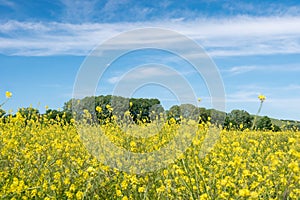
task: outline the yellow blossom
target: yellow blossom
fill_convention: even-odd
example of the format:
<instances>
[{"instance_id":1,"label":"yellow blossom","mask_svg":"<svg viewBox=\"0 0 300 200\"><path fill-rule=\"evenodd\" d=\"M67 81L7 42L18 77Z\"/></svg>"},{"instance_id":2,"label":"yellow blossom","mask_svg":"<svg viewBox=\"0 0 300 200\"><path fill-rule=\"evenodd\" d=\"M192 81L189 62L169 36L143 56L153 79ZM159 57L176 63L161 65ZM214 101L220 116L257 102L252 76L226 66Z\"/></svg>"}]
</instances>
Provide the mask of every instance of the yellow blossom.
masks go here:
<instances>
[{"instance_id":1,"label":"yellow blossom","mask_svg":"<svg viewBox=\"0 0 300 200\"><path fill-rule=\"evenodd\" d=\"M100 113L102 112L102 108L99 106L97 106L96 109L97 112Z\"/></svg>"},{"instance_id":2,"label":"yellow blossom","mask_svg":"<svg viewBox=\"0 0 300 200\"><path fill-rule=\"evenodd\" d=\"M51 185L50 188L53 192L54 191L58 188L54 185Z\"/></svg>"},{"instance_id":3,"label":"yellow blossom","mask_svg":"<svg viewBox=\"0 0 300 200\"><path fill-rule=\"evenodd\" d=\"M247 189L243 189L239 190L239 195L243 197L247 197L250 196L250 191Z\"/></svg>"},{"instance_id":4,"label":"yellow blossom","mask_svg":"<svg viewBox=\"0 0 300 200\"><path fill-rule=\"evenodd\" d=\"M292 163L288 164L288 168L289 168L295 173L299 172L299 162L293 161L295 162L290 162Z\"/></svg>"},{"instance_id":5,"label":"yellow blossom","mask_svg":"<svg viewBox=\"0 0 300 200\"><path fill-rule=\"evenodd\" d=\"M12 97L12 93L8 91L7 90L5 94L6 98L11 98Z\"/></svg>"},{"instance_id":6,"label":"yellow blossom","mask_svg":"<svg viewBox=\"0 0 300 200\"><path fill-rule=\"evenodd\" d=\"M122 196L122 194L121 190L116 190L116 194L118 197Z\"/></svg>"},{"instance_id":7,"label":"yellow blossom","mask_svg":"<svg viewBox=\"0 0 300 200\"><path fill-rule=\"evenodd\" d=\"M258 99L263 102L264 101L266 100L266 96L265 96L261 94L258 96Z\"/></svg>"},{"instance_id":8,"label":"yellow blossom","mask_svg":"<svg viewBox=\"0 0 300 200\"><path fill-rule=\"evenodd\" d=\"M285 196L291 199L297 199L300 195L299 160L300 156L298 139L300 132L296 130L274 132L254 131L250 129L246 132L239 130L220 130L217 141L208 151L205 145L211 142L207 123L202 123L202 127L196 122L188 121L182 118L181 124L171 124L167 119L163 119L163 125L158 127L157 123L134 124L119 126L120 117L113 123L109 122L96 124L89 124L80 130L81 120L76 125L66 122L66 116L59 119L47 120L43 114L33 114L29 117L22 115L23 109L15 115L8 115L4 120L0 120L0 181L1 185L0 196L4 198L19 199L109 199L113 198L126 200L143 198L148 199L189 199L188 197L199 199L253 199L266 198L279 199ZM102 143L104 136L119 148L128 151L133 150L132 154L120 154L109 149L104 151L107 156L99 155L103 149ZM171 144L171 155L165 157L170 160L170 164L152 155L164 148ZM196 126L196 131L179 141L173 142L178 135L192 130L190 126ZM129 171L138 166L151 172L136 174ZM182 141L192 143L182 152L177 151ZM147 164L152 161L161 166L154 170ZM145 155L143 159L136 161L132 158L141 154ZM147 130L149 137L138 137ZM119 169L124 166L128 171ZM215 128L211 121L211 130ZM90 141L91 146L85 146ZM286 187L289 193L285 195ZM101 129L102 135L98 134Z\"/></svg>"},{"instance_id":9,"label":"yellow blossom","mask_svg":"<svg viewBox=\"0 0 300 200\"><path fill-rule=\"evenodd\" d=\"M82 191L78 191L76 194L76 199L79 200L83 199L83 197L84 193Z\"/></svg>"},{"instance_id":10,"label":"yellow blossom","mask_svg":"<svg viewBox=\"0 0 300 200\"><path fill-rule=\"evenodd\" d=\"M145 192L145 188L143 187L139 187L138 190L139 193L141 193Z\"/></svg>"}]
</instances>

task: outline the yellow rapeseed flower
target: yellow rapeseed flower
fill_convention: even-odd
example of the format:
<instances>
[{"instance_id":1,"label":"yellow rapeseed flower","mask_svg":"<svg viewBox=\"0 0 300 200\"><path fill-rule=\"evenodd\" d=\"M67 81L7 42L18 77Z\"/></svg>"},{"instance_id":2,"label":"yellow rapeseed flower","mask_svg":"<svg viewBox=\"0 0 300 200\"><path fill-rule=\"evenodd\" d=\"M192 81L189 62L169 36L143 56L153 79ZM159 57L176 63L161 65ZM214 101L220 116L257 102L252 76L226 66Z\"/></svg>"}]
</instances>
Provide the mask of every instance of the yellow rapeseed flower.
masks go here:
<instances>
[{"instance_id":1,"label":"yellow rapeseed flower","mask_svg":"<svg viewBox=\"0 0 300 200\"><path fill-rule=\"evenodd\" d=\"M102 112L102 108L99 106L97 106L96 109L97 112L100 113Z\"/></svg>"},{"instance_id":2,"label":"yellow rapeseed flower","mask_svg":"<svg viewBox=\"0 0 300 200\"><path fill-rule=\"evenodd\" d=\"M198 124L183 120L181 125L171 124L167 121L157 134L146 138L134 136L142 131L157 132L156 123L150 123L146 126L130 124L130 127L118 128L114 123L98 124L84 127L82 132L91 133L80 135L76 127L71 123L65 123L65 117L61 117L60 122L39 120L39 115L35 115L28 119L19 112L0 121L1 133L0 144L0 155L4 162L0 167L0 182L3 183L0 192L0 197L15 199L31 199L36 198L55 199L91 199L108 199L115 198L124 200L141 198L150 199L186 199L190 196L200 199L257 199L265 197L279 199L285 196L292 199L297 199L300 195L299 163L300 155L298 141L300 131L261 132L256 131L222 130L218 141L206 155L203 151L203 146L206 142L206 136L209 135L208 129L197 129L194 138L185 137L193 144L188 147L184 154L174 151L174 156L178 157L173 164L163 165L161 169L145 174L131 174L116 167L123 166L129 171L137 165L145 165L146 169L148 161L164 162L149 154L147 158L136 163L131 156L125 157L121 153L114 156L125 158L124 160L112 160L116 169L102 163L106 159L98 159L90 153L98 153L98 145L90 147L91 152L87 151L82 142L98 142L101 148L101 137L92 131L99 129L105 131L105 136L120 147L138 153L151 153L163 148L170 141L183 132L191 131L190 126L198 126ZM289 194L283 194L287 186L289 186ZM171 146L176 150L176 142ZM173 158L167 155L168 160ZM78 121L78 126L82 125Z\"/></svg>"},{"instance_id":3,"label":"yellow rapeseed flower","mask_svg":"<svg viewBox=\"0 0 300 200\"><path fill-rule=\"evenodd\" d=\"M69 191L67 191L65 192L66 196L70 199L73 198L73 193Z\"/></svg>"},{"instance_id":4,"label":"yellow rapeseed flower","mask_svg":"<svg viewBox=\"0 0 300 200\"><path fill-rule=\"evenodd\" d=\"M290 144L296 143L296 139L294 138L288 138L288 143L292 143Z\"/></svg>"},{"instance_id":5,"label":"yellow rapeseed flower","mask_svg":"<svg viewBox=\"0 0 300 200\"><path fill-rule=\"evenodd\" d=\"M53 192L54 191L58 188L54 185L51 185L50 188Z\"/></svg>"},{"instance_id":6,"label":"yellow rapeseed flower","mask_svg":"<svg viewBox=\"0 0 300 200\"><path fill-rule=\"evenodd\" d=\"M112 112L113 110L113 108L108 104L107 103L106 107L108 111Z\"/></svg>"},{"instance_id":7,"label":"yellow rapeseed flower","mask_svg":"<svg viewBox=\"0 0 300 200\"><path fill-rule=\"evenodd\" d=\"M120 190L116 190L116 194L118 197L122 196L122 191Z\"/></svg>"},{"instance_id":8,"label":"yellow rapeseed flower","mask_svg":"<svg viewBox=\"0 0 300 200\"><path fill-rule=\"evenodd\" d=\"M128 185L127 181L125 180L124 179L121 183L122 190L123 189L127 189Z\"/></svg>"},{"instance_id":9,"label":"yellow rapeseed flower","mask_svg":"<svg viewBox=\"0 0 300 200\"><path fill-rule=\"evenodd\" d=\"M202 194L199 198L201 200L205 200L209 199L208 195L206 193Z\"/></svg>"},{"instance_id":10,"label":"yellow rapeseed flower","mask_svg":"<svg viewBox=\"0 0 300 200\"><path fill-rule=\"evenodd\" d=\"M291 162L288 166L288 168L289 168L295 173L299 172L299 166L298 162L294 161L295 162Z\"/></svg>"},{"instance_id":11,"label":"yellow rapeseed flower","mask_svg":"<svg viewBox=\"0 0 300 200\"><path fill-rule=\"evenodd\" d=\"M7 90L5 94L6 98L11 98L12 97L12 93L8 91Z\"/></svg>"},{"instance_id":12,"label":"yellow rapeseed flower","mask_svg":"<svg viewBox=\"0 0 300 200\"><path fill-rule=\"evenodd\" d=\"M76 199L80 200L84 198L83 197L84 193L82 191L78 191L76 194Z\"/></svg>"},{"instance_id":13,"label":"yellow rapeseed flower","mask_svg":"<svg viewBox=\"0 0 300 200\"><path fill-rule=\"evenodd\" d=\"M263 102L264 101L266 100L266 96L265 96L261 94L258 96L258 99Z\"/></svg>"},{"instance_id":14,"label":"yellow rapeseed flower","mask_svg":"<svg viewBox=\"0 0 300 200\"><path fill-rule=\"evenodd\" d=\"M145 188L143 187L139 187L138 190L139 193L141 193L145 192Z\"/></svg>"},{"instance_id":15,"label":"yellow rapeseed flower","mask_svg":"<svg viewBox=\"0 0 300 200\"><path fill-rule=\"evenodd\" d=\"M244 124L240 124L240 129L243 129L244 126L242 125Z\"/></svg>"},{"instance_id":16,"label":"yellow rapeseed flower","mask_svg":"<svg viewBox=\"0 0 300 200\"><path fill-rule=\"evenodd\" d=\"M125 196L121 199L124 200L128 200L128 198L129 197Z\"/></svg>"},{"instance_id":17,"label":"yellow rapeseed flower","mask_svg":"<svg viewBox=\"0 0 300 200\"><path fill-rule=\"evenodd\" d=\"M240 190L239 191L239 195L242 197L246 197L250 196L251 193L250 192L248 189L242 189Z\"/></svg>"}]
</instances>

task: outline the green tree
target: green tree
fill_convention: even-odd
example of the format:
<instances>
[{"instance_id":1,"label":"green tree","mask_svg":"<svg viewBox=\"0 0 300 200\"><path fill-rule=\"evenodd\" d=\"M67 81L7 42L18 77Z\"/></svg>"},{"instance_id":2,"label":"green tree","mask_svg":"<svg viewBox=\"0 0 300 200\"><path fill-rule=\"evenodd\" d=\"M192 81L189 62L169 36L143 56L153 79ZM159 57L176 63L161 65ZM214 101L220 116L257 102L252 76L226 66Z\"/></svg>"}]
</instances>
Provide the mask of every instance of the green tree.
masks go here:
<instances>
[{"instance_id":1,"label":"green tree","mask_svg":"<svg viewBox=\"0 0 300 200\"><path fill-rule=\"evenodd\" d=\"M29 107L25 108L20 108L18 111L22 116L23 117L27 119L27 120L32 119L37 119L35 118L39 117L39 110L35 108Z\"/></svg>"},{"instance_id":2,"label":"green tree","mask_svg":"<svg viewBox=\"0 0 300 200\"><path fill-rule=\"evenodd\" d=\"M241 110L233 110L229 113L228 113L225 119L224 127L227 129L233 128L234 129L239 130L243 130L247 128L250 129L252 126L252 122L253 118L247 111Z\"/></svg>"},{"instance_id":3,"label":"green tree","mask_svg":"<svg viewBox=\"0 0 300 200\"><path fill-rule=\"evenodd\" d=\"M172 106L167 112L167 118L168 120L172 118L174 118L178 124L181 120L181 117L187 119L198 120L199 118L200 113L200 109L197 107L191 104L181 104L180 106L176 105Z\"/></svg>"},{"instance_id":4,"label":"green tree","mask_svg":"<svg viewBox=\"0 0 300 200\"><path fill-rule=\"evenodd\" d=\"M280 132L281 130L281 128L277 125L273 124L272 127L273 132Z\"/></svg>"},{"instance_id":5,"label":"green tree","mask_svg":"<svg viewBox=\"0 0 300 200\"><path fill-rule=\"evenodd\" d=\"M200 120L199 123L205 123L209 120L208 119L211 115L210 111L202 107L200 108L199 109Z\"/></svg>"},{"instance_id":6,"label":"green tree","mask_svg":"<svg viewBox=\"0 0 300 200\"><path fill-rule=\"evenodd\" d=\"M48 109L45 114L45 115L49 121L50 120L57 121L59 119L63 119L64 121L64 123L70 123L71 118L72 120L72 116L71 112L67 111L60 111L56 110Z\"/></svg>"},{"instance_id":7,"label":"green tree","mask_svg":"<svg viewBox=\"0 0 300 200\"><path fill-rule=\"evenodd\" d=\"M157 105L160 105L160 101L157 99L152 99L136 98L132 98L128 101L130 101L132 105L129 110L135 122L142 121L150 122L150 117L151 109Z\"/></svg>"},{"instance_id":8,"label":"green tree","mask_svg":"<svg viewBox=\"0 0 300 200\"><path fill-rule=\"evenodd\" d=\"M198 107L197 107L192 104L182 104L178 107L180 108L181 116L186 119L190 119L197 120L199 119L200 112L198 111L200 111Z\"/></svg>"},{"instance_id":9,"label":"green tree","mask_svg":"<svg viewBox=\"0 0 300 200\"><path fill-rule=\"evenodd\" d=\"M76 99L72 99L65 103L64 107L64 111L72 112L76 112L76 119L81 119L82 115L83 117L84 110L88 110L92 117L94 122L106 123L108 121L112 121L112 117L115 115L118 119L122 119L126 111L129 111L131 115L134 122L143 121L150 122L150 113L152 109L156 109L163 110L158 99L131 98L126 98L118 96L107 95L105 96L101 95L96 97L86 97L80 100ZM101 112L96 112L97 107L101 107Z\"/></svg>"},{"instance_id":10,"label":"green tree","mask_svg":"<svg viewBox=\"0 0 300 200\"><path fill-rule=\"evenodd\" d=\"M270 118L266 116L262 117L262 118L258 120L257 125L257 129L260 130L272 130L272 123Z\"/></svg>"},{"instance_id":11,"label":"green tree","mask_svg":"<svg viewBox=\"0 0 300 200\"><path fill-rule=\"evenodd\" d=\"M157 119L161 119L161 118L165 119L165 111L162 105L160 104L155 104L157 105L153 105L150 109L150 118L151 122L152 122Z\"/></svg>"},{"instance_id":12,"label":"green tree","mask_svg":"<svg viewBox=\"0 0 300 200\"><path fill-rule=\"evenodd\" d=\"M25 120L26 118L25 123L25 125L27 125L29 120L33 120L36 121L40 119L40 114L38 109L30 107L25 107L27 108L19 108L18 112ZM15 114L14 116L16 116Z\"/></svg>"},{"instance_id":13,"label":"green tree","mask_svg":"<svg viewBox=\"0 0 300 200\"><path fill-rule=\"evenodd\" d=\"M213 124L218 125L219 125L223 126L224 124L225 119L226 115L226 113L224 112L213 109L209 109L207 110L209 114L209 115L211 118L210 122Z\"/></svg>"},{"instance_id":14,"label":"green tree","mask_svg":"<svg viewBox=\"0 0 300 200\"><path fill-rule=\"evenodd\" d=\"M180 119L182 113L181 112L180 106L176 105L173 105L167 112L167 120L170 121L168 120L173 119L177 122L175 123L180 123L181 119L181 117Z\"/></svg>"}]
</instances>

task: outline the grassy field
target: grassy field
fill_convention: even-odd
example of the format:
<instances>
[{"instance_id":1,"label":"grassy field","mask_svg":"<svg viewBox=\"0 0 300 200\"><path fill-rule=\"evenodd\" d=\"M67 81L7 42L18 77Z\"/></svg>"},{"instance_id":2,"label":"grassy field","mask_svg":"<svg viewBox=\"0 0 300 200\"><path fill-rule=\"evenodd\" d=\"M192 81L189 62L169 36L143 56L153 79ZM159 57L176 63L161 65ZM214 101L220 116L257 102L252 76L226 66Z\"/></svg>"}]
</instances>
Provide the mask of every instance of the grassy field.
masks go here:
<instances>
[{"instance_id":1,"label":"grassy field","mask_svg":"<svg viewBox=\"0 0 300 200\"><path fill-rule=\"evenodd\" d=\"M96 157L90 154L85 147L73 121L69 124L65 122L63 118L56 121L38 118L29 120L18 115L0 122L0 199L7 199L297 199L300 195L300 132L291 131L281 132L235 131L221 131L219 139L209 153L201 157L201 147L208 132L209 124L197 125L197 132L190 145L183 155L173 163L155 171L139 174L132 174L114 169L99 162ZM117 145L132 152L143 153L154 151L160 149L175 137L181 125L171 123L163 125L158 133L147 139L142 139L138 134L149 128L142 126L137 126L128 134L113 124L99 125L92 128L104 130L107 137ZM154 126L149 130L155 130Z\"/></svg>"}]
</instances>

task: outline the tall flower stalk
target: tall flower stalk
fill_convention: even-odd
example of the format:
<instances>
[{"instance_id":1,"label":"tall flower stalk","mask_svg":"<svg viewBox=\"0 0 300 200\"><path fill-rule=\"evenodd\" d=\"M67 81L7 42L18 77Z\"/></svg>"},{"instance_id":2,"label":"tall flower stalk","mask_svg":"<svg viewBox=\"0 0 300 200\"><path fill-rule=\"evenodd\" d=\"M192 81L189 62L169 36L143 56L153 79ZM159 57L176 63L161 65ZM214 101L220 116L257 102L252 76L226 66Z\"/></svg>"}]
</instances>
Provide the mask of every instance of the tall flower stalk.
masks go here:
<instances>
[{"instance_id":1,"label":"tall flower stalk","mask_svg":"<svg viewBox=\"0 0 300 200\"><path fill-rule=\"evenodd\" d=\"M266 96L265 96L261 94L258 96L258 98L260 101L260 105L258 110L254 118L253 124L251 129L254 130L255 125L256 123L257 117L259 114L262 108L263 102L266 100Z\"/></svg>"},{"instance_id":2,"label":"tall flower stalk","mask_svg":"<svg viewBox=\"0 0 300 200\"><path fill-rule=\"evenodd\" d=\"M6 91L5 96L6 96L6 100L1 104L0 103L0 108L6 103L7 103L8 100L12 97L12 93L8 91Z\"/></svg>"}]
</instances>

